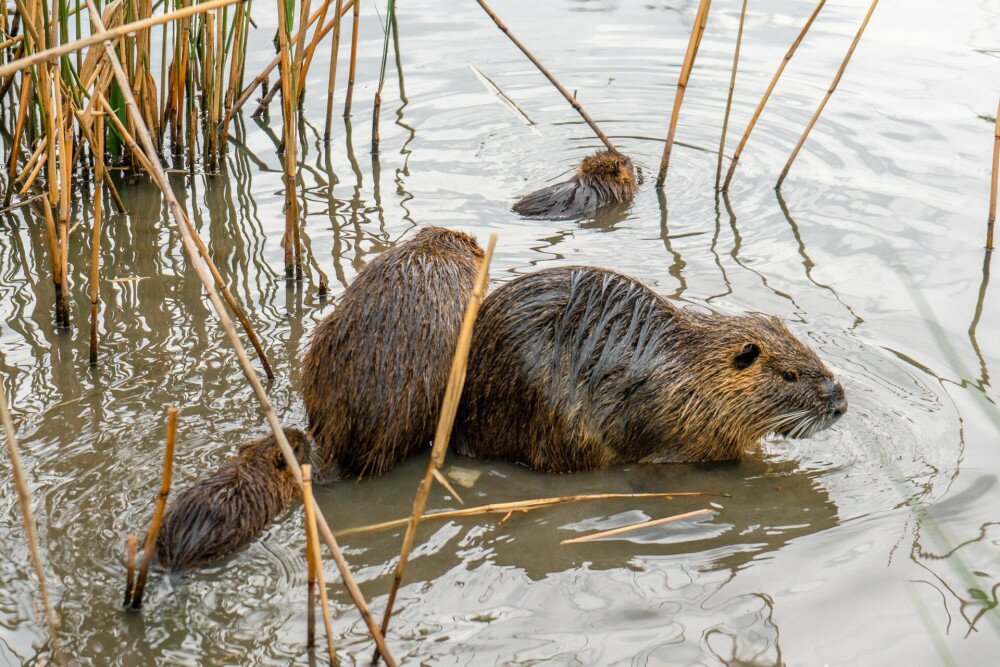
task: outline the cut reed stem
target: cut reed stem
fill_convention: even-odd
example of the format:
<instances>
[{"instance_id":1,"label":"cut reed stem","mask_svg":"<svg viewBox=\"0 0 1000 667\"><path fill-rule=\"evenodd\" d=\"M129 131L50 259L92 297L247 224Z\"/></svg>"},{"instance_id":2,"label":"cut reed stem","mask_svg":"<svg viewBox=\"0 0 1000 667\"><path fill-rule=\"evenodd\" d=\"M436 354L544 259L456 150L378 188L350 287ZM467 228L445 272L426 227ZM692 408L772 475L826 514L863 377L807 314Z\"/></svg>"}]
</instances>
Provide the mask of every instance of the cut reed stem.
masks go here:
<instances>
[{"instance_id":1,"label":"cut reed stem","mask_svg":"<svg viewBox=\"0 0 1000 667\"><path fill-rule=\"evenodd\" d=\"M993 250L993 235L996 215L998 192L998 171L1000 171L1000 104L999 102L995 121L994 142L992 165L992 174L987 225L987 234L986 249Z\"/></svg>"},{"instance_id":2,"label":"cut reed stem","mask_svg":"<svg viewBox=\"0 0 1000 667\"><path fill-rule=\"evenodd\" d=\"M712 510L706 509L703 509L694 511L649 521L642 522L586 535L579 537L562 540L560 543L565 544L584 543L608 537L620 535L644 528L663 524L712 513Z\"/></svg>"},{"instance_id":3,"label":"cut reed stem","mask_svg":"<svg viewBox=\"0 0 1000 667\"><path fill-rule=\"evenodd\" d=\"M838 85L870 19L878 3L878 0L872 0L868 10L830 86L808 123L787 161L778 179L775 187L780 188L798 154L812 129Z\"/></svg>"},{"instance_id":4,"label":"cut reed stem","mask_svg":"<svg viewBox=\"0 0 1000 667\"><path fill-rule=\"evenodd\" d=\"M607 148L611 151L617 152L616 148L612 142L589 115L578 101L554 76L510 31L497 15L484 0L477 0L478 3L497 26L523 53L563 96L566 100L577 112Z\"/></svg>"},{"instance_id":5,"label":"cut reed stem","mask_svg":"<svg viewBox=\"0 0 1000 667\"><path fill-rule=\"evenodd\" d=\"M827 0L819 0L803 27L789 48L771 79L748 124L735 151L722 187L722 191L728 191L731 182L741 154L762 111L785 68L812 25Z\"/></svg>"},{"instance_id":6,"label":"cut reed stem","mask_svg":"<svg viewBox=\"0 0 1000 667\"><path fill-rule=\"evenodd\" d=\"M104 167L103 161L104 147L104 115L96 115L95 133L97 142L92 147L97 156L95 160L93 212L93 223L90 284L89 294L91 307L90 320L90 341L89 362L91 366L96 365L98 360L98 336L99 286L100 256L100 241L101 237Z\"/></svg>"},{"instance_id":7,"label":"cut reed stem","mask_svg":"<svg viewBox=\"0 0 1000 667\"><path fill-rule=\"evenodd\" d=\"M23 525L32 565L39 582L39 591L55 657L60 664L66 664L58 638L59 620L50 603L44 571L44 564L38 545L38 541L30 494L20 455L13 424L7 406L7 398L2 379L0 377L0 420L6 435L7 450L12 470L14 485L22 512Z\"/></svg>"},{"instance_id":8,"label":"cut reed stem","mask_svg":"<svg viewBox=\"0 0 1000 667\"><path fill-rule=\"evenodd\" d=\"M139 539L136 534L129 534L126 541L126 584L123 605L124 609L130 606L135 585L135 573Z\"/></svg>"},{"instance_id":9,"label":"cut reed stem","mask_svg":"<svg viewBox=\"0 0 1000 667\"><path fill-rule=\"evenodd\" d=\"M360 1L355 1L353 10L351 49L348 78L348 84L345 96L345 104L343 116L346 118L350 117L356 71L358 41L359 33Z\"/></svg>"},{"instance_id":10,"label":"cut reed stem","mask_svg":"<svg viewBox=\"0 0 1000 667\"><path fill-rule=\"evenodd\" d=\"M162 523L168 496L171 488L173 459L175 445L178 409L170 405L167 410L166 435L166 443L161 485L157 498L151 523L145 538L142 561L137 574L133 591L129 604L129 609L134 611L141 610L145 584L154 555L157 537Z\"/></svg>"},{"instance_id":11,"label":"cut reed stem","mask_svg":"<svg viewBox=\"0 0 1000 667\"><path fill-rule=\"evenodd\" d=\"M317 530L315 511L315 504L312 491L311 468L309 464L302 464L303 488L307 541L307 550L311 555L311 559L307 554L307 559L313 569L309 579L312 584L314 576L319 589L321 601L321 610L324 622L327 644L327 652L331 665L337 665L336 649L334 643L332 621L329 609L329 604ZM310 645L311 647L314 630L310 623ZM314 618L314 607L310 601L310 617Z\"/></svg>"},{"instance_id":12,"label":"cut reed stem","mask_svg":"<svg viewBox=\"0 0 1000 667\"><path fill-rule=\"evenodd\" d=\"M719 147L715 185L717 191L720 186L722 165L727 134L728 125L734 93L743 31L746 12L747 0L743 0L741 8L737 37L735 44L731 75L721 134Z\"/></svg>"},{"instance_id":13,"label":"cut reed stem","mask_svg":"<svg viewBox=\"0 0 1000 667\"><path fill-rule=\"evenodd\" d=\"M663 187L668 169L677 124L685 92L704 32L711 3L711 0L700 0L693 24L685 56L679 76L667 135L656 182L657 189Z\"/></svg>"}]
</instances>

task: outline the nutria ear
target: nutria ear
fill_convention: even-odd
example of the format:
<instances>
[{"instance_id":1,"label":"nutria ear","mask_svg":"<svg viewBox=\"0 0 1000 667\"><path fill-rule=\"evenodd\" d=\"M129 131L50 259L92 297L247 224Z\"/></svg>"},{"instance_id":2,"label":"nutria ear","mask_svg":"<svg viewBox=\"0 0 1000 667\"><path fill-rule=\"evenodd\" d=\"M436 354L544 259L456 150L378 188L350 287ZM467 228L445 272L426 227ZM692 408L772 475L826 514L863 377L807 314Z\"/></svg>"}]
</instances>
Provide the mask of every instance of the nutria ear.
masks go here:
<instances>
[{"instance_id":1,"label":"nutria ear","mask_svg":"<svg viewBox=\"0 0 1000 667\"><path fill-rule=\"evenodd\" d=\"M748 343L742 348L741 352L734 357L733 362L734 367L741 370L747 368L754 363L760 354L760 349L758 345L752 343Z\"/></svg>"}]
</instances>

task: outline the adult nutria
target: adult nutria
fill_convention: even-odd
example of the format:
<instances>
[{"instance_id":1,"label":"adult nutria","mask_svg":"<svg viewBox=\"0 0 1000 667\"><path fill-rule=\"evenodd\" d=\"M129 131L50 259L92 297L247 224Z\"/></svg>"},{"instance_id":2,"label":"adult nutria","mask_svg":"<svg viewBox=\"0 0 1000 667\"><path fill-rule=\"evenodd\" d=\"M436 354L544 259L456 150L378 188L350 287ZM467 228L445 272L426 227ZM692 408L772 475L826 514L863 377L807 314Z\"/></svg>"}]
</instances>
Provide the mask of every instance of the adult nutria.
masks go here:
<instances>
[{"instance_id":1,"label":"adult nutria","mask_svg":"<svg viewBox=\"0 0 1000 667\"><path fill-rule=\"evenodd\" d=\"M627 207L636 193L638 186L636 171L630 158L618 152L606 150L589 155L582 161L571 179L527 194L514 204L512 210L526 217L560 219L583 217L610 206Z\"/></svg>"},{"instance_id":2,"label":"adult nutria","mask_svg":"<svg viewBox=\"0 0 1000 667\"><path fill-rule=\"evenodd\" d=\"M345 291L335 310L318 325L304 359L302 370L302 388L312 436L316 444L316 463L324 479L331 475L355 478L382 474L412 452L428 445L433 436L463 316L484 253L473 236L437 227L425 227L414 238L380 254L365 267Z\"/></svg>"},{"instance_id":3,"label":"adult nutria","mask_svg":"<svg viewBox=\"0 0 1000 667\"><path fill-rule=\"evenodd\" d=\"M808 436L832 423L848 409L843 388L823 363L776 318L759 315L726 316L677 307L633 278L608 270L589 267L567 267L540 271L511 281L485 299L475 327L465 387L456 425L455 443L462 454L519 461L539 470L562 472L592 469L632 462L733 461L756 447L764 435Z\"/></svg>"},{"instance_id":4,"label":"adult nutria","mask_svg":"<svg viewBox=\"0 0 1000 667\"><path fill-rule=\"evenodd\" d=\"M168 506L156 543L156 557L162 567L173 573L204 566L236 553L258 537L287 507L298 492L295 480L272 433L268 436L241 444L235 457L216 472L182 491ZM288 428L284 432L299 462L307 462L309 454L309 437L300 429Z\"/></svg>"}]
</instances>

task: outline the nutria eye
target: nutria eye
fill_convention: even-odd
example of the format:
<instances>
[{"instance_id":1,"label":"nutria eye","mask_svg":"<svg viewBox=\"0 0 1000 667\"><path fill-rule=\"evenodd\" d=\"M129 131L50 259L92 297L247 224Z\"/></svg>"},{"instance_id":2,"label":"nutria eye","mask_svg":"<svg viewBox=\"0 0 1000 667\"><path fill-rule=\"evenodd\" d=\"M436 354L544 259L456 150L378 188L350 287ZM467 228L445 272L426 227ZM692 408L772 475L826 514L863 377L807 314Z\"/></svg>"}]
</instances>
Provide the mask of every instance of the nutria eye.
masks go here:
<instances>
[{"instance_id":1,"label":"nutria eye","mask_svg":"<svg viewBox=\"0 0 1000 667\"><path fill-rule=\"evenodd\" d=\"M792 371L782 371L782 377L788 382L796 382L798 379L798 374Z\"/></svg>"},{"instance_id":2,"label":"nutria eye","mask_svg":"<svg viewBox=\"0 0 1000 667\"><path fill-rule=\"evenodd\" d=\"M755 360L759 357L760 349L758 345L751 343L745 345L740 353L734 357L733 362L734 367L738 369L744 369L753 364Z\"/></svg>"}]
</instances>

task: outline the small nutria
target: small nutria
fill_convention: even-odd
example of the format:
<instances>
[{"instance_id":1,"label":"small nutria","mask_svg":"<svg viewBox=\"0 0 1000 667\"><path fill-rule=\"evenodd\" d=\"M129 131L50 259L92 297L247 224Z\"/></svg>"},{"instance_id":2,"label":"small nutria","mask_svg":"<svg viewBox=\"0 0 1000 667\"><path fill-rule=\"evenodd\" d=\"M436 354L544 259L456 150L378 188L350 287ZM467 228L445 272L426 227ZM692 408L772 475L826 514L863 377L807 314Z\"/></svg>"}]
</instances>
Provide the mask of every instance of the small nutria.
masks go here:
<instances>
[{"instance_id":1,"label":"small nutria","mask_svg":"<svg viewBox=\"0 0 1000 667\"><path fill-rule=\"evenodd\" d=\"M589 155L581 162L572 178L525 195L511 207L513 211L525 217L559 219L583 217L610 206L628 207L638 188L636 171L630 158L615 151L606 150Z\"/></svg>"},{"instance_id":2,"label":"small nutria","mask_svg":"<svg viewBox=\"0 0 1000 667\"><path fill-rule=\"evenodd\" d=\"M258 537L288 506L297 493L297 484L272 433L268 436L241 444L235 457L216 472L182 491L168 506L155 547L157 560L164 569L175 573L204 566L236 553ZM307 462L309 454L309 437L300 429L288 428L284 432L299 462Z\"/></svg>"},{"instance_id":3,"label":"small nutria","mask_svg":"<svg viewBox=\"0 0 1000 667\"><path fill-rule=\"evenodd\" d=\"M808 436L832 423L848 409L844 391L829 369L776 318L762 315L727 316L677 307L636 280L613 271L589 267L568 267L540 271L513 280L485 299L476 324L454 442L460 452L475 456L513 460L544 471L567 472L634 462L679 462L735 460L756 447L763 436L773 432L793 437Z\"/></svg>"},{"instance_id":4,"label":"small nutria","mask_svg":"<svg viewBox=\"0 0 1000 667\"><path fill-rule=\"evenodd\" d=\"M484 252L471 235L436 227L425 227L412 239L378 255L355 278L332 313L317 326L302 366L302 388L311 431L316 444L316 463L324 479L334 476L357 478L384 473L409 454L428 445L433 436L463 317Z\"/></svg>"}]
</instances>

